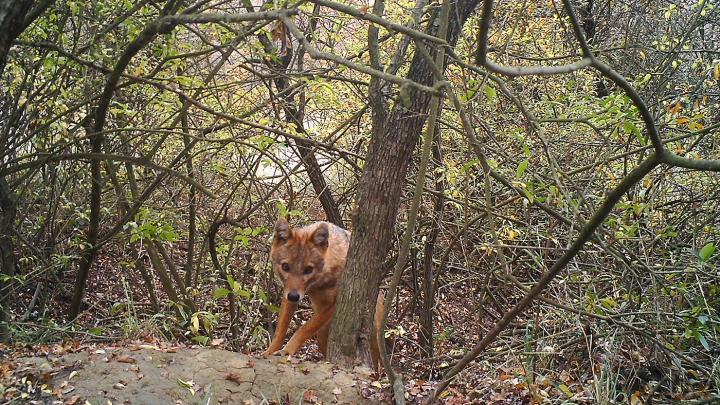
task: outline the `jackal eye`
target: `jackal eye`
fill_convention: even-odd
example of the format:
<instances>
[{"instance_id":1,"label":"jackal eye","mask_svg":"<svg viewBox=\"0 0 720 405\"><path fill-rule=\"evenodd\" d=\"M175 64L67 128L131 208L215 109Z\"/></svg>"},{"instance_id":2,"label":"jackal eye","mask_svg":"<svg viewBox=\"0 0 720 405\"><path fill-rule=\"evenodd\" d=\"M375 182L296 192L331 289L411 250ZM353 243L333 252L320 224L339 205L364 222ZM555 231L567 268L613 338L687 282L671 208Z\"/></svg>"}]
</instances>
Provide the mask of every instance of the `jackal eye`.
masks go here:
<instances>
[{"instance_id":1,"label":"jackal eye","mask_svg":"<svg viewBox=\"0 0 720 405\"><path fill-rule=\"evenodd\" d=\"M282 270L286 272L289 272L290 270L288 263L282 263L281 266Z\"/></svg>"},{"instance_id":2,"label":"jackal eye","mask_svg":"<svg viewBox=\"0 0 720 405\"><path fill-rule=\"evenodd\" d=\"M311 274L313 271L313 267L311 266L307 266L309 267L305 267L303 271L304 274L307 275Z\"/></svg>"}]
</instances>

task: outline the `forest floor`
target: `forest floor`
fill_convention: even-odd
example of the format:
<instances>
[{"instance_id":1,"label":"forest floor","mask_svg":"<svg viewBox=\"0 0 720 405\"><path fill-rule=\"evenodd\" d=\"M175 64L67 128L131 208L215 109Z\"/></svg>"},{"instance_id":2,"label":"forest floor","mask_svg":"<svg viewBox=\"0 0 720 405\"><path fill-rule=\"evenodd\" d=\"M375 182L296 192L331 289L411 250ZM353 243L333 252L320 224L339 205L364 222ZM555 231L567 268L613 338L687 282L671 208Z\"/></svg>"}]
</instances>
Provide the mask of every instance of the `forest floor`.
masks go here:
<instances>
[{"instance_id":1,"label":"forest floor","mask_svg":"<svg viewBox=\"0 0 720 405\"><path fill-rule=\"evenodd\" d=\"M347 373L323 361L312 339L293 357L258 358L222 349L228 344L226 326L218 326L205 347L191 344L191 340L176 329L162 331L160 315L153 315L136 272L119 272L113 264L119 259L105 255L98 258L98 269L90 275L86 309L75 326L64 326L53 321L67 319L67 299L59 295L48 303L43 324L23 324L14 346L0 346L0 403L23 404L93 404L237 404L390 403L390 385L386 376L362 372ZM566 404L622 403L643 404L651 396L657 404L686 399L715 404L714 388L703 380L674 369L662 369L662 358L647 343L627 337L619 331L609 336L603 335L599 325L550 311L551 316L530 313L522 317L480 359L458 376L437 402L448 405L471 404L513 405L537 403ZM475 286L462 284L439 289L441 304L436 307L434 354L428 355L418 345L420 331L415 316L420 304L411 287L401 289L391 315L391 336L387 346L397 370L402 372L408 404L424 403L447 368L479 340L508 303L478 306ZM244 351L262 352L267 342L259 337L242 346ZM309 307L298 311L295 327L311 316ZM529 340L526 332L528 322L534 321L536 335ZM29 302L34 289L26 289L17 302ZM72 273L59 283L71 289ZM216 313L227 313L220 301L212 310ZM14 309L19 318L25 309L19 306ZM258 311L254 322L264 320ZM123 312L133 307L132 316Z\"/></svg>"},{"instance_id":2,"label":"forest floor","mask_svg":"<svg viewBox=\"0 0 720 405\"><path fill-rule=\"evenodd\" d=\"M138 343L121 346L96 345L81 347L71 344L46 347L26 357L3 358L0 367L0 400L12 404L61 404L66 405L95 404L244 404L385 404L386 398L371 379L369 369L358 369L348 373L325 362L307 362L285 357L260 358L218 349L178 347L177 346Z\"/></svg>"}]
</instances>

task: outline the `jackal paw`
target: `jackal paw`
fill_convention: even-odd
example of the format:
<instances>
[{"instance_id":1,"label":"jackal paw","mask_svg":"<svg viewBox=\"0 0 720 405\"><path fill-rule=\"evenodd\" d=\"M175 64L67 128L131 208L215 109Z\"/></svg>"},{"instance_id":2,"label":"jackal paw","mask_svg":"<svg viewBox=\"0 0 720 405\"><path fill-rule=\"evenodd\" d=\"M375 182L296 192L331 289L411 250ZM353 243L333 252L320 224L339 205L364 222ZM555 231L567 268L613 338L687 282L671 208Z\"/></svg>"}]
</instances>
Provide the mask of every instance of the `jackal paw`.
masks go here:
<instances>
[{"instance_id":1,"label":"jackal paw","mask_svg":"<svg viewBox=\"0 0 720 405\"><path fill-rule=\"evenodd\" d=\"M282 350L278 350L272 353L273 356L287 356L292 354L293 353L289 353L288 350L284 349L280 349Z\"/></svg>"}]
</instances>

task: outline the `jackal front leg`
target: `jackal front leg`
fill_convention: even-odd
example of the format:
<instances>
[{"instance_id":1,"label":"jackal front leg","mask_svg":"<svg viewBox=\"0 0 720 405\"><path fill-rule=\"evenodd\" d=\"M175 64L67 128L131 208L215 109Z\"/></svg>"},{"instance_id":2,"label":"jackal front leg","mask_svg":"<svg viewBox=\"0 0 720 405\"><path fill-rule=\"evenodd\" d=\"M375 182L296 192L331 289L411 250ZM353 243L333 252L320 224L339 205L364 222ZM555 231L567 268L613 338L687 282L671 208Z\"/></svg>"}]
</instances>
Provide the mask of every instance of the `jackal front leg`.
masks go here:
<instances>
[{"instance_id":1,"label":"jackal front leg","mask_svg":"<svg viewBox=\"0 0 720 405\"><path fill-rule=\"evenodd\" d=\"M279 317L273 340L267 350L261 355L266 356L271 355L281 348L293 315L297 308L297 303L291 302L285 298L283 298L279 313Z\"/></svg>"},{"instance_id":2,"label":"jackal front leg","mask_svg":"<svg viewBox=\"0 0 720 405\"><path fill-rule=\"evenodd\" d=\"M292 355L296 353L305 341L314 335L325 325L330 321L334 313L335 304L333 304L314 314L310 320L297 330L288 343L284 347L281 352L283 354L287 354Z\"/></svg>"}]
</instances>

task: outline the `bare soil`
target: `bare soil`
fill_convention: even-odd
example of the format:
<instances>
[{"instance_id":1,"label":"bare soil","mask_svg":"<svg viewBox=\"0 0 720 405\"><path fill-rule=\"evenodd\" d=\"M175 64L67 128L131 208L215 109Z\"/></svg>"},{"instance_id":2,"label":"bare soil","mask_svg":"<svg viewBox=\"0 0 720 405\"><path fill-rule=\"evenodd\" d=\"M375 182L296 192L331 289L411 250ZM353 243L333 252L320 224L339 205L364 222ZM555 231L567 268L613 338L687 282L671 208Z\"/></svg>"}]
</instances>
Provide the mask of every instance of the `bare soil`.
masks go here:
<instances>
[{"instance_id":1,"label":"bare soil","mask_svg":"<svg viewBox=\"0 0 720 405\"><path fill-rule=\"evenodd\" d=\"M216 349L196 348L163 348L152 345L139 344L134 346L89 348L75 353L48 354L42 357L27 357L15 359L11 366L4 367L2 386L7 403L63 404L67 405L94 404L288 404L384 404L383 396L374 386L368 369L357 369L351 372L341 370L326 362L306 362L286 357L258 358L239 353Z\"/></svg>"}]
</instances>

